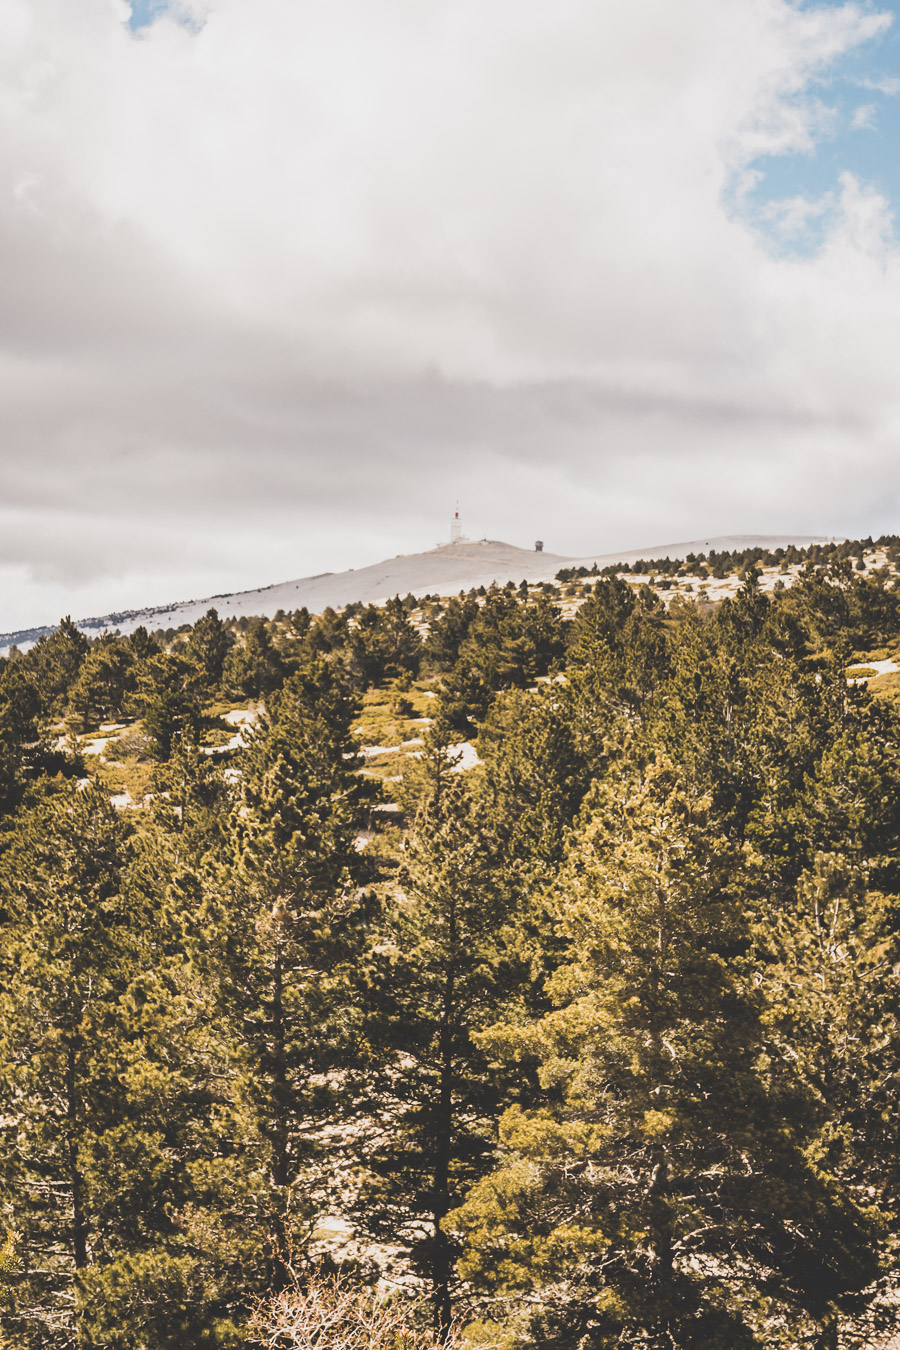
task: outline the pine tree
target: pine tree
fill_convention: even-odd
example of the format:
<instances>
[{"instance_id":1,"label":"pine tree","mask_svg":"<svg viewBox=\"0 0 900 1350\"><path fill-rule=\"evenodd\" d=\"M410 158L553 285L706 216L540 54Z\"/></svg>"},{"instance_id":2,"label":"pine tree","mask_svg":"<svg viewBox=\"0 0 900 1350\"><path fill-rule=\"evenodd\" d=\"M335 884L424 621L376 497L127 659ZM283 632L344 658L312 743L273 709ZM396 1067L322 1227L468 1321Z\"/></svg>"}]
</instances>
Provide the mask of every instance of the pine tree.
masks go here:
<instances>
[{"instance_id":1,"label":"pine tree","mask_svg":"<svg viewBox=\"0 0 900 1350\"><path fill-rule=\"evenodd\" d=\"M560 862L565 832L574 820L590 782L590 770L575 735L572 700L567 686L551 685L533 691L511 690L499 695L478 732L477 750L486 767L482 792L488 812L504 844L509 859L540 872Z\"/></svg>"},{"instance_id":2,"label":"pine tree","mask_svg":"<svg viewBox=\"0 0 900 1350\"><path fill-rule=\"evenodd\" d=\"M89 640L77 627L69 616L65 616L56 631L49 636L42 636L23 659L28 670L33 673L44 700L51 712L57 715L63 712L68 693L77 678L82 663L89 649Z\"/></svg>"},{"instance_id":3,"label":"pine tree","mask_svg":"<svg viewBox=\"0 0 900 1350\"><path fill-rule=\"evenodd\" d=\"M108 718L116 718L122 715L127 694L134 686L134 658L128 645L123 641L110 637L104 637L91 647L80 667L78 676L69 690L67 712L68 721L84 732Z\"/></svg>"},{"instance_id":4,"label":"pine tree","mask_svg":"<svg viewBox=\"0 0 900 1350\"><path fill-rule=\"evenodd\" d=\"M233 639L214 608L210 608L203 617L195 623L188 640L187 655L204 675L207 698L222 680L225 661L233 645Z\"/></svg>"},{"instance_id":5,"label":"pine tree","mask_svg":"<svg viewBox=\"0 0 900 1350\"><path fill-rule=\"evenodd\" d=\"M752 574L736 598L705 623L698 615L684 617L670 636L672 675L650 727L650 740L660 742L693 782L710 795L713 812L733 839L751 842L770 866L769 885L790 890L806 860L796 857L796 805L807 778L846 715L847 688L842 669L833 661L813 667L807 658L804 628L784 606L761 595Z\"/></svg>"},{"instance_id":6,"label":"pine tree","mask_svg":"<svg viewBox=\"0 0 900 1350\"><path fill-rule=\"evenodd\" d=\"M572 681L583 703L595 709L600 732L611 719L622 717L645 722L649 717L668 672L668 654L664 624L665 610L654 592L645 587L636 592L613 576L598 582L591 596L579 610L570 635L569 657Z\"/></svg>"},{"instance_id":7,"label":"pine tree","mask_svg":"<svg viewBox=\"0 0 900 1350\"><path fill-rule=\"evenodd\" d=\"M284 666L280 656L273 644L268 623L264 618L254 618L249 623L242 642L231 649L223 664L222 679L225 686L238 696L262 698L278 687L284 679Z\"/></svg>"},{"instance_id":8,"label":"pine tree","mask_svg":"<svg viewBox=\"0 0 900 1350\"><path fill-rule=\"evenodd\" d=\"M654 765L628 795L604 790L574 842L559 897L559 921L572 946L572 960L553 979L559 1009L534 1025L500 1027L484 1040L498 1058L536 1060L547 1095L543 1109L507 1112L500 1130L506 1165L476 1188L454 1219L470 1243L463 1271L501 1291L530 1290L541 1306L530 1333L543 1347L700 1347L725 1350L784 1342L822 1326L839 1300L861 1288L875 1273L868 1218L803 1151L814 1137L815 1109L796 1076L768 1056L760 1000L740 971L751 938L741 889L750 860L709 824L708 801L686 792L668 764Z\"/></svg>"},{"instance_id":9,"label":"pine tree","mask_svg":"<svg viewBox=\"0 0 900 1350\"><path fill-rule=\"evenodd\" d=\"M197 671L193 664L176 654L164 654L150 657L141 663L137 672L137 688L134 698L135 705L142 717L144 727L151 739L154 754L162 761L168 760L178 738L195 739L201 722L200 694Z\"/></svg>"},{"instance_id":10,"label":"pine tree","mask_svg":"<svg viewBox=\"0 0 900 1350\"><path fill-rule=\"evenodd\" d=\"M478 603L473 595L461 596L451 597L442 614L431 623L425 645L426 659L438 670L449 671L457 662L462 644L465 640L478 613Z\"/></svg>"},{"instance_id":11,"label":"pine tree","mask_svg":"<svg viewBox=\"0 0 900 1350\"><path fill-rule=\"evenodd\" d=\"M803 870L813 868L817 854L838 854L864 868L870 884L885 891L900 891L900 719L894 705L868 699L832 738L795 795L790 822L790 845L795 865L794 880Z\"/></svg>"},{"instance_id":12,"label":"pine tree","mask_svg":"<svg viewBox=\"0 0 900 1350\"><path fill-rule=\"evenodd\" d=\"M220 758L206 753L191 741L179 738L175 741L170 759L156 767L153 774L154 801L152 807L152 816L155 828L150 837L159 844L168 836L171 843L170 870L175 873L202 870L205 860L227 849L235 793L231 783L226 779Z\"/></svg>"},{"instance_id":13,"label":"pine tree","mask_svg":"<svg viewBox=\"0 0 900 1350\"><path fill-rule=\"evenodd\" d=\"M34 756L34 746L40 743L44 704L34 680L19 659L7 662L0 673L0 819L17 805L21 794L22 781L29 769L40 763L40 757Z\"/></svg>"},{"instance_id":14,"label":"pine tree","mask_svg":"<svg viewBox=\"0 0 900 1350\"><path fill-rule=\"evenodd\" d=\"M409 618L403 603L397 596L380 606L369 605L356 616L348 641L351 669L363 685L380 684L386 680L406 674L414 676L418 673L422 647L421 638Z\"/></svg>"},{"instance_id":15,"label":"pine tree","mask_svg":"<svg viewBox=\"0 0 900 1350\"><path fill-rule=\"evenodd\" d=\"M249 745L240 757L242 797L233 821L230 855L211 865L203 883L203 899L193 946L195 965L212 990L230 1068L229 1103L217 1124L221 1162L194 1171L199 1191L244 1234L255 1232L262 1247L267 1287L277 1290L287 1282L290 1260L308 1243L328 1185L316 1163L322 1148L316 1134L331 1117L336 1074L345 1062L354 1024L347 1008L348 964L357 948L362 903L356 877L361 861L353 843L363 821L364 787L358 778L350 729L356 710L333 667L320 666L297 673L271 698ZM252 1289L256 1271L243 1276Z\"/></svg>"},{"instance_id":16,"label":"pine tree","mask_svg":"<svg viewBox=\"0 0 900 1350\"><path fill-rule=\"evenodd\" d=\"M795 1064L797 1075L819 1106L813 1155L819 1165L839 1180L860 1208L869 1212L873 1253L885 1259L892 1255L891 1224L900 1200L900 899L869 887L865 857L820 852L800 879L793 905L762 916L757 931L759 981L767 1001L766 1019L776 1055ZM834 1304L825 1325L837 1342L840 1327L850 1331L872 1322L893 1325L894 1310L863 1298Z\"/></svg>"},{"instance_id":17,"label":"pine tree","mask_svg":"<svg viewBox=\"0 0 900 1350\"><path fill-rule=\"evenodd\" d=\"M138 942L119 882L125 859L126 828L100 792L71 788L20 818L1 862L0 896L3 918L0 1068L4 1106L0 1176L4 1207L21 1233L29 1272L21 1284L13 1328L21 1346L86 1345L83 1279L105 1243L99 1196L104 1136L114 1125L123 1096L118 1082L116 1004L133 974Z\"/></svg>"},{"instance_id":18,"label":"pine tree","mask_svg":"<svg viewBox=\"0 0 900 1350\"><path fill-rule=\"evenodd\" d=\"M140 625L124 640L136 661L143 661L160 654L161 648L156 639L149 634L145 626Z\"/></svg>"},{"instance_id":19,"label":"pine tree","mask_svg":"<svg viewBox=\"0 0 900 1350\"><path fill-rule=\"evenodd\" d=\"M369 955L367 1039L373 1055L363 1101L373 1123L373 1139L364 1157L370 1176L359 1206L358 1223L374 1237L402 1246L430 1292L437 1336L447 1338L451 1326L456 1248L445 1228L446 1215L490 1162L494 1127L502 1092L501 1078L490 1074L473 1035L492 1020L522 979L510 914L511 902L492 833L455 768L449 732L439 727L427 740L419 780L419 808L397 890L386 903L383 938Z\"/></svg>"},{"instance_id":20,"label":"pine tree","mask_svg":"<svg viewBox=\"0 0 900 1350\"><path fill-rule=\"evenodd\" d=\"M4 1107L0 1141L0 1205L22 1237L22 1275L12 1283L12 1308L5 1321L17 1347L167 1350L186 1344L206 1349L236 1345L231 1291L218 1286L196 1236L204 1230L189 1169L210 1151L209 1115L221 1107L221 1062L209 998L184 959L183 933L194 916L183 892L178 912L165 909L168 861L151 834L136 837L100 791L55 786L47 799L15 821L0 868L0 905L3 914L0 1010L0 1091Z\"/></svg>"}]
</instances>

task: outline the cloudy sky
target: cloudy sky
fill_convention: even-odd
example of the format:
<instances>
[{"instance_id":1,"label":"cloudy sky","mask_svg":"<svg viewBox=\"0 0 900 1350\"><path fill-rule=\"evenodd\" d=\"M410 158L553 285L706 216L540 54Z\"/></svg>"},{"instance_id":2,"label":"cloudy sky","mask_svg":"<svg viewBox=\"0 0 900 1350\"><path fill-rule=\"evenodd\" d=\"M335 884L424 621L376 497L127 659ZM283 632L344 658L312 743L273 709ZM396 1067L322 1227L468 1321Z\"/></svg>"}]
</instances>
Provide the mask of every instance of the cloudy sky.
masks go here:
<instances>
[{"instance_id":1,"label":"cloudy sky","mask_svg":"<svg viewBox=\"0 0 900 1350\"><path fill-rule=\"evenodd\" d=\"M467 533L579 554L729 532L900 533L900 236L900 3L804 3L794 0L134 0L0 0L0 629L218 592L371 562L440 542L458 497Z\"/></svg>"}]
</instances>

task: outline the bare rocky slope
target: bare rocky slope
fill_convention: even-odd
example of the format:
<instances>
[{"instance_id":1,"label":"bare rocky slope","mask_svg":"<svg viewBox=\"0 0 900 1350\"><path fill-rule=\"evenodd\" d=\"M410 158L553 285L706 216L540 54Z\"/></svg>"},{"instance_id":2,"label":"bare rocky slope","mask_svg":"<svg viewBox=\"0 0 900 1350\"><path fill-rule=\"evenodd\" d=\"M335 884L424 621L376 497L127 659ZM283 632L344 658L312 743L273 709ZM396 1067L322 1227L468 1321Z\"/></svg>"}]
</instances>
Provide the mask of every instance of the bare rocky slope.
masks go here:
<instances>
[{"instance_id":1,"label":"bare rocky slope","mask_svg":"<svg viewBox=\"0 0 900 1350\"><path fill-rule=\"evenodd\" d=\"M78 620L78 627L92 636L115 629L126 635L142 624L151 631L193 623L212 606L223 616L272 616L279 610L290 611L304 606L312 613L319 613L329 606L339 608L352 602L379 603L395 595L447 595L494 582L551 580L562 566L608 566L618 562L633 562L640 558L682 558L692 553L739 550L754 547L772 549L794 545L801 547L820 541L823 537L734 535L575 558L544 552L538 552L491 540L462 540L420 553L399 556L359 569L318 575L256 589ZM0 634L0 653L15 644L24 648L54 629L53 625Z\"/></svg>"}]
</instances>

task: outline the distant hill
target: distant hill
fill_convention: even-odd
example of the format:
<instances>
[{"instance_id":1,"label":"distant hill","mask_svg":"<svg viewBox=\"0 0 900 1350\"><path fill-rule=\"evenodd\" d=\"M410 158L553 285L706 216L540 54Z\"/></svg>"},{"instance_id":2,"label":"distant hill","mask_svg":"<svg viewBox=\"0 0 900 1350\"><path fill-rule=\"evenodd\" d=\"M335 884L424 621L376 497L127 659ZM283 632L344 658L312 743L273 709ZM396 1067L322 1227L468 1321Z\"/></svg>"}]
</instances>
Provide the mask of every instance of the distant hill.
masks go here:
<instances>
[{"instance_id":1,"label":"distant hill","mask_svg":"<svg viewBox=\"0 0 900 1350\"><path fill-rule=\"evenodd\" d=\"M402 555L359 569L336 573L326 573L260 588L78 620L78 628L92 636L117 629L125 635L142 625L152 630L192 624L212 606L223 616L272 616L280 609L288 611L304 607L317 614L329 606L339 608L352 602L379 603L395 595L446 595L493 583L551 580L562 566L606 567L618 562L631 563L639 559L682 558L692 553L724 552L752 548L805 547L825 537L735 535L580 557L571 557L523 549L502 542L461 540L420 553ZM25 648L55 629L55 624L0 634L0 652L15 644Z\"/></svg>"}]
</instances>

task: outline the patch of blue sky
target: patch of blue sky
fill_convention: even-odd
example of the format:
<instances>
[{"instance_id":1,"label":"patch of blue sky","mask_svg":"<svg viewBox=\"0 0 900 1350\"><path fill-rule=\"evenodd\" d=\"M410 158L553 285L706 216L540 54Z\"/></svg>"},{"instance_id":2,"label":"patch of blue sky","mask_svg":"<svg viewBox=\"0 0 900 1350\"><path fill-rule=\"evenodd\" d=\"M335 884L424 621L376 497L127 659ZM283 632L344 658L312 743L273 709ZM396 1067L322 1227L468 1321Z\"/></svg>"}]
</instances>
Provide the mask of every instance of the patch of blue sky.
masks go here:
<instances>
[{"instance_id":1,"label":"patch of blue sky","mask_svg":"<svg viewBox=\"0 0 900 1350\"><path fill-rule=\"evenodd\" d=\"M186 7L170 0L130 0L131 14L127 24L133 32L137 33L151 25L157 18L166 13L189 30L197 32L202 25L195 17L191 17Z\"/></svg>"},{"instance_id":2,"label":"patch of blue sky","mask_svg":"<svg viewBox=\"0 0 900 1350\"><path fill-rule=\"evenodd\" d=\"M131 16L129 20L129 26L134 32L150 25L156 17L168 8L168 0L131 0Z\"/></svg>"},{"instance_id":3,"label":"patch of blue sky","mask_svg":"<svg viewBox=\"0 0 900 1350\"><path fill-rule=\"evenodd\" d=\"M855 48L812 83L803 97L818 100L824 112L810 151L762 155L747 166L753 177L743 180L743 191L735 197L734 208L765 232L775 248L791 252L812 253L819 247L840 194L840 176L848 172L885 197L900 222L900 0L883 1L871 7L873 12L893 14L893 24L880 35ZM802 0L798 8L822 8L822 0ZM832 0L837 8L843 0Z\"/></svg>"}]
</instances>

